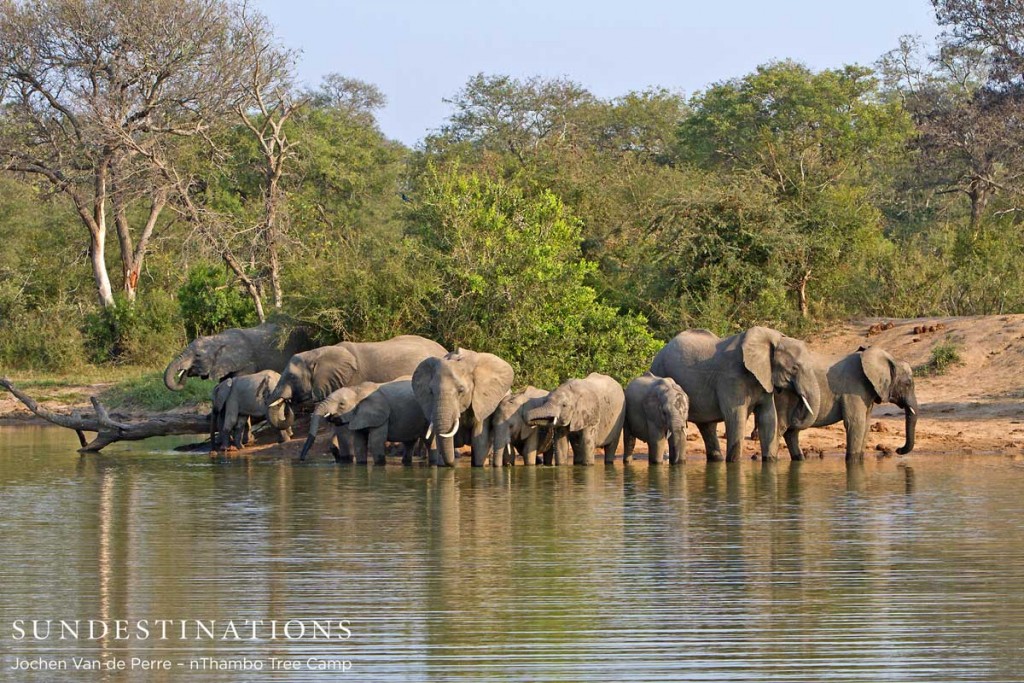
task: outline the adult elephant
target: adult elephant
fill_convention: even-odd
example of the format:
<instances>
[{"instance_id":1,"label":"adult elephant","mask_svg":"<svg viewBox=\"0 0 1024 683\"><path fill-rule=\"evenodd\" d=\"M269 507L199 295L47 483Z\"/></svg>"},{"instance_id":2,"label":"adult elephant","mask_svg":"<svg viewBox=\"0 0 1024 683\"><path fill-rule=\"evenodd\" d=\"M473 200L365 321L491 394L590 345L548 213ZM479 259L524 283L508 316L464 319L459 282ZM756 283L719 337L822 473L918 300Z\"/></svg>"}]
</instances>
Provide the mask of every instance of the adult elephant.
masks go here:
<instances>
[{"instance_id":1,"label":"adult elephant","mask_svg":"<svg viewBox=\"0 0 1024 683\"><path fill-rule=\"evenodd\" d=\"M441 459L446 466L455 466L455 438L461 426L471 432L472 466L483 466L489 453L491 443L489 419L503 397L509 392L514 379L514 369L504 360L493 354L459 349L440 358L426 358L413 372L412 385L424 415L428 417Z\"/></svg>"},{"instance_id":2,"label":"adult elephant","mask_svg":"<svg viewBox=\"0 0 1024 683\"><path fill-rule=\"evenodd\" d=\"M313 347L306 329L299 327L286 328L276 323L266 323L252 328L233 328L215 335L199 337L194 340L172 360L165 370L163 383L172 391L182 390L188 377L212 378L219 382L231 377L251 374L265 370L282 371L293 355Z\"/></svg>"},{"instance_id":3,"label":"adult elephant","mask_svg":"<svg viewBox=\"0 0 1024 683\"><path fill-rule=\"evenodd\" d=\"M423 359L444 356L445 350L439 343L414 335L402 335L385 341L375 342L344 342L295 354L287 363L276 386L268 398L268 418L277 429L286 422L288 409L294 410L301 403L311 400L321 401L338 389L366 382L387 382L412 374Z\"/></svg>"},{"instance_id":4,"label":"adult elephant","mask_svg":"<svg viewBox=\"0 0 1024 683\"><path fill-rule=\"evenodd\" d=\"M905 411L905 444L896 450L900 454L910 453L914 447L918 408L912 369L908 363L897 360L883 349L876 347L862 348L856 352L837 359L811 354L820 395L820 406L812 427L821 427L843 421L846 432L846 460L858 460L863 458L871 411L875 404L888 402L896 405ZM779 430L783 435L793 460L802 460L803 456L799 443L799 434L804 427L789 424L788 419L798 398L789 390L776 393L775 402L779 415Z\"/></svg>"},{"instance_id":5,"label":"adult elephant","mask_svg":"<svg viewBox=\"0 0 1024 683\"><path fill-rule=\"evenodd\" d=\"M654 375L673 378L690 399L688 420L696 424L702 436L709 460L722 460L722 454L717 435L717 423L724 421L726 425L727 451L725 460L733 462L740 460L745 423L750 412L754 412L761 437L761 457L767 460L776 460L778 445L777 416L774 395L777 390L791 390L797 398L787 422L798 429L812 425L819 409L820 393L810 352L805 343L767 327L753 327L745 332L723 339L706 330L688 330L677 335L658 352L650 368Z\"/></svg>"}]
</instances>

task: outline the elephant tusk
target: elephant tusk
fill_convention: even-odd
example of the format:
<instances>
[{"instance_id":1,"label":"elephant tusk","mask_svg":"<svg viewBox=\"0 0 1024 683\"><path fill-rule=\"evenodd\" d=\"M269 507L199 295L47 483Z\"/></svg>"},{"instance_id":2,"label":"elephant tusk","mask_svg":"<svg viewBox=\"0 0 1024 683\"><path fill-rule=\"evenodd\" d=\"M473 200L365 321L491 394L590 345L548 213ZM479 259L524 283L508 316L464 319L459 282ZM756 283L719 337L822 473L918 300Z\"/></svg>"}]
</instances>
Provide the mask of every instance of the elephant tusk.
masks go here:
<instances>
[{"instance_id":1,"label":"elephant tusk","mask_svg":"<svg viewBox=\"0 0 1024 683\"><path fill-rule=\"evenodd\" d=\"M458 432L459 426L459 419L457 418L454 426L452 430L448 433L443 433L439 432L438 436L442 438L450 438L454 436Z\"/></svg>"},{"instance_id":2,"label":"elephant tusk","mask_svg":"<svg viewBox=\"0 0 1024 683\"><path fill-rule=\"evenodd\" d=\"M426 432L425 439L428 443L431 439L433 434L433 423L431 422L432 423L428 423L428 428Z\"/></svg>"},{"instance_id":3,"label":"elephant tusk","mask_svg":"<svg viewBox=\"0 0 1024 683\"><path fill-rule=\"evenodd\" d=\"M329 418L333 413L328 411L324 414L324 418Z\"/></svg>"},{"instance_id":4,"label":"elephant tusk","mask_svg":"<svg viewBox=\"0 0 1024 683\"><path fill-rule=\"evenodd\" d=\"M184 370L179 370L179 371L176 375L176 381L180 381L187 371L183 369Z\"/></svg>"},{"instance_id":5,"label":"elephant tusk","mask_svg":"<svg viewBox=\"0 0 1024 683\"><path fill-rule=\"evenodd\" d=\"M279 398L269 404L269 407L275 407L283 403L284 399L283 398Z\"/></svg>"},{"instance_id":6,"label":"elephant tusk","mask_svg":"<svg viewBox=\"0 0 1024 683\"><path fill-rule=\"evenodd\" d=\"M912 407L908 406L907 410L909 411L911 415L916 415L916 412Z\"/></svg>"},{"instance_id":7,"label":"elephant tusk","mask_svg":"<svg viewBox=\"0 0 1024 683\"><path fill-rule=\"evenodd\" d=\"M813 414L813 411L809 402L805 396L801 396L801 398L806 409L809 415Z\"/></svg>"},{"instance_id":8,"label":"elephant tusk","mask_svg":"<svg viewBox=\"0 0 1024 683\"><path fill-rule=\"evenodd\" d=\"M512 448L510 443L507 443L505 449L506 454L510 459L512 456Z\"/></svg>"}]
</instances>

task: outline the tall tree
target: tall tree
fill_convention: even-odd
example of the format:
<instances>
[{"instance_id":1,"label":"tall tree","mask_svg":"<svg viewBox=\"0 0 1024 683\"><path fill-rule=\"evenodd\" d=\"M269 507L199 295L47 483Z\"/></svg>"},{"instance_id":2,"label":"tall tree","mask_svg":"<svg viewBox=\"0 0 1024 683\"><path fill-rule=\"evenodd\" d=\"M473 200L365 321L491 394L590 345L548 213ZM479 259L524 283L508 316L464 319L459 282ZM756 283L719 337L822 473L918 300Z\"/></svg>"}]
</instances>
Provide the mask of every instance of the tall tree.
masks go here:
<instances>
[{"instance_id":1,"label":"tall tree","mask_svg":"<svg viewBox=\"0 0 1024 683\"><path fill-rule=\"evenodd\" d=\"M167 202L168 180L145 158L160 155L174 137L202 135L211 123L230 111L239 98L243 63L236 53L238 5L227 0L0 0L0 169L36 177L70 200L89 235L89 252L98 299L104 308L116 302L104 257L111 214L121 250L122 290L129 301L134 300L148 243Z\"/></svg>"}]
</instances>

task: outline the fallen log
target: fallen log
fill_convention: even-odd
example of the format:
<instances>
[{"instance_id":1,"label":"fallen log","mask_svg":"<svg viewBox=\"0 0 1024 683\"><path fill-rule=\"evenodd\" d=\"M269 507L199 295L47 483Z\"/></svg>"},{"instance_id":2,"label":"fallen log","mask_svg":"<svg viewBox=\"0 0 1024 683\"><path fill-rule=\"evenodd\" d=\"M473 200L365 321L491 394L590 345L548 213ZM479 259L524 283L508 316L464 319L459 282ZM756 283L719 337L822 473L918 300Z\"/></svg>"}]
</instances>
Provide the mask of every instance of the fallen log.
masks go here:
<instances>
[{"instance_id":1,"label":"fallen log","mask_svg":"<svg viewBox=\"0 0 1024 683\"><path fill-rule=\"evenodd\" d=\"M69 414L55 412L45 408L29 396L14 386L9 378L0 378L0 386L7 390L26 406L35 415L53 424L73 430L78 436L81 447L78 452L97 452L109 444L120 441L135 441L157 436L185 434L209 433L209 415L189 413L171 413L145 416L140 419L132 416L118 415L116 420L95 396L91 400L95 413L86 413L75 411ZM85 432L96 433L95 437L90 441L86 438Z\"/></svg>"}]
</instances>

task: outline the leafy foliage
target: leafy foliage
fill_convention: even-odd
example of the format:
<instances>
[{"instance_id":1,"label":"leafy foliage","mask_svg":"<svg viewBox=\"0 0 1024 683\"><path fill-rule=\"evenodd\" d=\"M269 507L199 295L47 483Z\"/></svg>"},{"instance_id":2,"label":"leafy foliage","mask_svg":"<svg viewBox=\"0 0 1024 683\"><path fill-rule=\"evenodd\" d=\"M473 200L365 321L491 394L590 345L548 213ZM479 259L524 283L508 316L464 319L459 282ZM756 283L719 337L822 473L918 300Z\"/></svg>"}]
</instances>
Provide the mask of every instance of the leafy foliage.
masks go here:
<instances>
[{"instance_id":1,"label":"leafy foliage","mask_svg":"<svg viewBox=\"0 0 1024 683\"><path fill-rule=\"evenodd\" d=\"M186 282L178 289L178 303L185 331L189 339L218 333L229 328L251 326L257 322L252 300L246 299L232 282L223 268L218 268L208 264L200 264L190 269Z\"/></svg>"},{"instance_id":2,"label":"leafy foliage","mask_svg":"<svg viewBox=\"0 0 1024 683\"><path fill-rule=\"evenodd\" d=\"M426 247L430 268L438 274L438 288L430 303L435 335L449 348L460 346L494 353L511 362L522 380L551 386L567 378L601 370L624 380L648 365L657 345L640 316L622 315L600 301L584 280L596 266L581 257L579 224L554 194L548 191L533 199L509 184L455 171L441 172L432 170L413 220Z\"/></svg>"}]
</instances>

